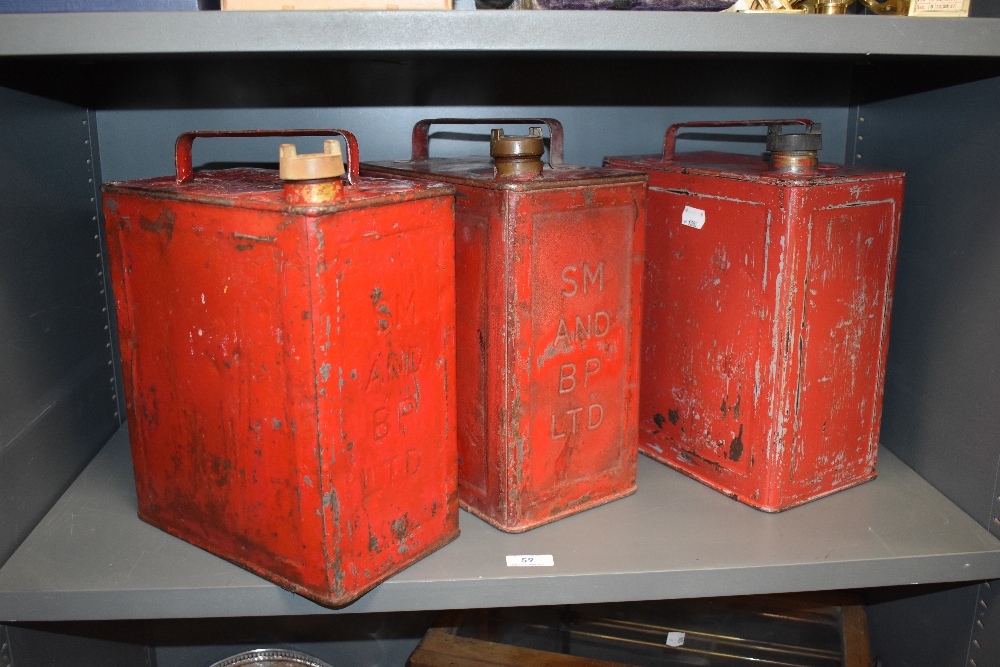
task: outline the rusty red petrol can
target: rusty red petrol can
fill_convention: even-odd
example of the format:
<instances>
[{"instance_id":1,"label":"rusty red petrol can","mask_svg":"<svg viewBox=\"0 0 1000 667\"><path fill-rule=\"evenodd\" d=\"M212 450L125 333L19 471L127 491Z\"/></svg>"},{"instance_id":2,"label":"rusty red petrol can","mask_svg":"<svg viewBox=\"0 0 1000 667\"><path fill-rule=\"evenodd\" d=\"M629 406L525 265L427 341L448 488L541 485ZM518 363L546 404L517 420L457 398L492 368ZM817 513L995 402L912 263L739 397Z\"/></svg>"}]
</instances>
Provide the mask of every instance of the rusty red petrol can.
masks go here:
<instances>
[{"instance_id":1,"label":"rusty red petrol can","mask_svg":"<svg viewBox=\"0 0 1000 667\"><path fill-rule=\"evenodd\" d=\"M421 121L414 127L412 160L362 164L362 173L450 183L456 187L457 376L459 429L459 493L462 506L504 531L520 532L629 494L635 491L640 290L647 177L638 173L564 166L562 158L563 127L553 119L438 119ZM492 130L491 158L428 158L428 129L432 123L546 123L550 130L550 168L542 169L543 141L539 128L532 128L528 136L506 136L501 129Z\"/></svg>"},{"instance_id":2,"label":"rusty red petrol can","mask_svg":"<svg viewBox=\"0 0 1000 667\"><path fill-rule=\"evenodd\" d=\"M607 158L606 165L649 173L650 186L646 260L640 430L640 451L758 509L777 512L869 480L876 476L876 459L895 259L904 181L904 173L818 163L820 127L806 120L681 123L668 129L663 155ZM675 154L674 145L679 127L768 125L769 159L711 152ZM788 126L802 124L804 132L784 132Z\"/></svg>"},{"instance_id":3,"label":"rusty red petrol can","mask_svg":"<svg viewBox=\"0 0 1000 667\"><path fill-rule=\"evenodd\" d=\"M343 130L196 132L180 135L176 145L177 176L106 184L103 189L140 518L323 605L342 606L458 535L455 388L453 189L445 185L360 177L356 139ZM239 169L193 173L191 151L195 137L293 136L343 136L347 149L346 177L337 139L328 140L323 154L297 155L293 144L282 145L281 170Z\"/></svg>"}]
</instances>

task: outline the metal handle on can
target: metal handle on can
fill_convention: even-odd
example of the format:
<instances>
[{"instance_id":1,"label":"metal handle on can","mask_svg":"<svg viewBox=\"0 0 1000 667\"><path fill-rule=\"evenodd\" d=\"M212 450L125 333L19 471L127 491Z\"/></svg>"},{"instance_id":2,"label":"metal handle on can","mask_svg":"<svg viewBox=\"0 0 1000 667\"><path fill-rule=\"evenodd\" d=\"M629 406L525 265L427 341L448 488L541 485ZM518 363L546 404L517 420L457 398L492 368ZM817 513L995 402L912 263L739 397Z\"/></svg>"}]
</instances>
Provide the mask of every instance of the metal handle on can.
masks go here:
<instances>
[{"instance_id":1,"label":"metal handle on can","mask_svg":"<svg viewBox=\"0 0 1000 667\"><path fill-rule=\"evenodd\" d=\"M735 127L781 125L790 125L794 124L805 125L814 125L813 121L806 119L774 119L772 120L750 120L728 121L699 121L676 123L670 126L665 135L663 155L662 161L666 163L673 162L675 155L675 147L678 130L683 127Z\"/></svg>"},{"instance_id":2,"label":"metal handle on can","mask_svg":"<svg viewBox=\"0 0 1000 667\"><path fill-rule=\"evenodd\" d=\"M359 151L356 137L346 130L332 129L294 129L290 130L243 130L197 131L185 132L178 136L175 147L176 184L190 183L194 176L192 161L192 146L195 138L279 137L300 136L324 136L339 135L345 139L346 147L346 163L347 169L345 177L349 184L354 185L359 182Z\"/></svg>"},{"instance_id":3,"label":"metal handle on can","mask_svg":"<svg viewBox=\"0 0 1000 667\"><path fill-rule=\"evenodd\" d=\"M429 129L432 124L470 125L475 124L524 124L541 123L547 125L550 135L549 158L549 167L556 168L564 165L563 152L563 130L561 122L552 118L438 118L420 120L414 126L412 136L412 161L428 159L429 151Z\"/></svg>"}]
</instances>

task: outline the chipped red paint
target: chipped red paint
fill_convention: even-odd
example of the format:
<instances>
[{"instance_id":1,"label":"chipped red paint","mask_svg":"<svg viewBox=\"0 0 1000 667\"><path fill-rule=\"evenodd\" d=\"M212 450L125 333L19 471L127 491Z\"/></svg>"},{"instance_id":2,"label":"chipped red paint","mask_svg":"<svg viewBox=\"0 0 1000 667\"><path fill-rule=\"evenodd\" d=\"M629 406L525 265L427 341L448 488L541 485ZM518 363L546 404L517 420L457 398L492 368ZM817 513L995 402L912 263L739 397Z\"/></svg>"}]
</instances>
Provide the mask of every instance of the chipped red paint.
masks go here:
<instances>
[{"instance_id":1,"label":"chipped red paint","mask_svg":"<svg viewBox=\"0 0 1000 667\"><path fill-rule=\"evenodd\" d=\"M606 158L605 165L648 172L651 178L647 232L642 374L640 397L640 451L750 505L766 511L780 511L874 478L894 269L904 174L857 167L821 166L817 175L792 177L768 174L768 163L758 157L711 153L677 154L671 163L657 156ZM681 223L686 206L705 212L701 229Z\"/></svg>"},{"instance_id":2,"label":"chipped red paint","mask_svg":"<svg viewBox=\"0 0 1000 667\"><path fill-rule=\"evenodd\" d=\"M306 207L288 204L276 170L240 169L200 173L180 184L172 177L105 184L104 205L116 298L131 443L142 519L328 607L344 605L458 535L455 385L453 190L447 186L370 178L344 184L339 201Z\"/></svg>"},{"instance_id":3,"label":"chipped red paint","mask_svg":"<svg viewBox=\"0 0 1000 667\"><path fill-rule=\"evenodd\" d=\"M507 180L495 178L490 158L419 158L421 144L426 142L426 121L415 127L417 160L362 164L362 174L402 177L454 184L457 190L456 231L459 451L459 487L462 506L504 531L520 532L635 492L637 426L638 348L646 176L593 168L555 168L529 179ZM559 124L548 123L556 135L551 146L561 147ZM551 162L561 165L560 153Z\"/></svg>"}]
</instances>

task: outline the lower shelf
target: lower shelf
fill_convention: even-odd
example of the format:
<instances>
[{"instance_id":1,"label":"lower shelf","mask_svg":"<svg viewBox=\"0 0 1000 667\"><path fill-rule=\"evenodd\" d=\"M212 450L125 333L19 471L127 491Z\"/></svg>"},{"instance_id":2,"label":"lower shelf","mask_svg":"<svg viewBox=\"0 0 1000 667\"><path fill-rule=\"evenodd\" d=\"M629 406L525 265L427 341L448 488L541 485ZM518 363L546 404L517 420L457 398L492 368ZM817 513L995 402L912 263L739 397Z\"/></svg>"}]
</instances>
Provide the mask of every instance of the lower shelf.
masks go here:
<instances>
[{"instance_id":1,"label":"lower shelf","mask_svg":"<svg viewBox=\"0 0 1000 667\"><path fill-rule=\"evenodd\" d=\"M460 538L404 571L339 612L380 612L681 598L855 588L1000 578L1000 542L889 452L882 449L877 480L780 514L766 514L742 505L640 455L637 494L520 535L505 534L463 511ZM126 430L117 433L0 570L0 622L25 621L222 617L334 613L146 524L139 520ZM552 555L551 567L506 567L506 555Z\"/></svg>"}]
</instances>

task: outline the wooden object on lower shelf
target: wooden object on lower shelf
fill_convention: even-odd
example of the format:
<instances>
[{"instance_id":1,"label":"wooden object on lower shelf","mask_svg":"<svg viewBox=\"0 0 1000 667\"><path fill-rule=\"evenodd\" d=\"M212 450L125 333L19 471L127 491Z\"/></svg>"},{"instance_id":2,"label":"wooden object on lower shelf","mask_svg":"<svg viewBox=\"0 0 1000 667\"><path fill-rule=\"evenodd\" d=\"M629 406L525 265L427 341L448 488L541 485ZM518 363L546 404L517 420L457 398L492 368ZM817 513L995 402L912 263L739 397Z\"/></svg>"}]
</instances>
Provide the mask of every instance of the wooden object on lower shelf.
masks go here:
<instances>
[{"instance_id":1,"label":"wooden object on lower shelf","mask_svg":"<svg viewBox=\"0 0 1000 667\"><path fill-rule=\"evenodd\" d=\"M545 665L549 667L627 667L621 663L589 659L456 636L444 628L432 628L426 635L419 646L407 662L408 667L481 667L530 666Z\"/></svg>"},{"instance_id":2,"label":"wooden object on lower shelf","mask_svg":"<svg viewBox=\"0 0 1000 667\"><path fill-rule=\"evenodd\" d=\"M480 610L444 614L427 633L407 663L408 667L632 667L699 664L708 667L729 667L747 662L814 667L833 666L868 667L871 663L866 614L857 596L837 593L810 593L654 602Z\"/></svg>"}]
</instances>

